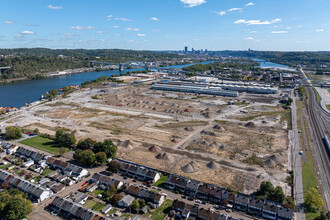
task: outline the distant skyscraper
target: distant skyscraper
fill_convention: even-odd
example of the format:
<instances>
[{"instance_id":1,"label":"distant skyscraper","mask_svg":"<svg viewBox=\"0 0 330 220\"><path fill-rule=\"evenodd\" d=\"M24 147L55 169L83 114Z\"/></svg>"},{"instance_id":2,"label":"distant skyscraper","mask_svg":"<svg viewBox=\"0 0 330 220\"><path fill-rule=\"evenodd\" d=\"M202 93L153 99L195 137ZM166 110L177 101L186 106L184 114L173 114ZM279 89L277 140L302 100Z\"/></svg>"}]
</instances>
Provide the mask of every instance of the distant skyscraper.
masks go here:
<instances>
[{"instance_id":1,"label":"distant skyscraper","mask_svg":"<svg viewBox=\"0 0 330 220\"><path fill-rule=\"evenodd\" d=\"M192 48L192 52L194 55L195 51L194 48Z\"/></svg>"},{"instance_id":2,"label":"distant skyscraper","mask_svg":"<svg viewBox=\"0 0 330 220\"><path fill-rule=\"evenodd\" d=\"M185 50L184 51L186 55L188 52L188 48L189 47L185 46Z\"/></svg>"}]
</instances>

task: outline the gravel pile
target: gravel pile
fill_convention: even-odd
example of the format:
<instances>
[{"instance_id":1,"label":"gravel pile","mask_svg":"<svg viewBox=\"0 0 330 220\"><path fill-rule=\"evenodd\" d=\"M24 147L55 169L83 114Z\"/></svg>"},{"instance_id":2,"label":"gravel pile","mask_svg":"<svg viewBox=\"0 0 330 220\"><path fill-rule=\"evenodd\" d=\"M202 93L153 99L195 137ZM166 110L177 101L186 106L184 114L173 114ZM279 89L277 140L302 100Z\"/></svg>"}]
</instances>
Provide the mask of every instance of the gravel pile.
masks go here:
<instances>
[{"instance_id":1,"label":"gravel pile","mask_svg":"<svg viewBox=\"0 0 330 220\"><path fill-rule=\"evenodd\" d=\"M193 161L189 163L182 167L181 168L182 171L186 173L191 173L196 172L200 170L200 166L197 162Z\"/></svg>"},{"instance_id":2,"label":"gravel pile","mask_svg":"<svg viewBox=\"0 0 330 220\"><path fill-rule=\"evenodd\" d=\"M159 153L161 150L161 148L155 145L154 145L150 147L149 150L150 152L155 153Z\"/></svg>"},{"instance_id":3,"label":"gravel pile","mask_svg":"<svg viewBox=\"0 0 330 220\"><path fill-rule=\"evenodd\" d=\"M220 166L217 162L213 161L210 162L206 165L209 169L216 170L220 168Z\"/></svg>"}]
</instances>

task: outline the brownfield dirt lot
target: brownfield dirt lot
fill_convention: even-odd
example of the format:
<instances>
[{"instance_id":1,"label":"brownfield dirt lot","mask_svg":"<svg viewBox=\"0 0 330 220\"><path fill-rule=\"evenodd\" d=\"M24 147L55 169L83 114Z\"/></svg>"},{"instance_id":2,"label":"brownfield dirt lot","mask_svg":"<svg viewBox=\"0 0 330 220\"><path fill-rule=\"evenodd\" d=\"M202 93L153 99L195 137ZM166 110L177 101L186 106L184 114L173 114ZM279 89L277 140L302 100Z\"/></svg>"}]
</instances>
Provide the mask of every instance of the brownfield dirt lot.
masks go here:
<instances>
[{"instance_id":1,"label":"brownfield dirt lot","mask_svg":"<svg viewBox=\"0 0 330 220\"><path fill-rule=\"evenodd\" d=\"M119 147L118 156L123 159L162 170L171 172L224 187L229 187L247 193L255 191L262 180L271 180L273 184L282 186L287 194L290 190L286 182L288 158L288 146L286 126L286 121L282 117L283 110L275 104L249 103L238 103L230 106L226 105L228 98L149 90L150 86L146 85L134 86L126 85L116 87L102 86L78 91L71 94L67 97L43 104L23 112L22 116L12 120L6 124L17 124L22 127L33 129L38 128L40 132L54 135L56 128L61 127L70 129L76 136L77 140L89 137L101 141L105 139L112 139ZM258 118L259 112L264 112Z\"/></svg>"}]
</instances>

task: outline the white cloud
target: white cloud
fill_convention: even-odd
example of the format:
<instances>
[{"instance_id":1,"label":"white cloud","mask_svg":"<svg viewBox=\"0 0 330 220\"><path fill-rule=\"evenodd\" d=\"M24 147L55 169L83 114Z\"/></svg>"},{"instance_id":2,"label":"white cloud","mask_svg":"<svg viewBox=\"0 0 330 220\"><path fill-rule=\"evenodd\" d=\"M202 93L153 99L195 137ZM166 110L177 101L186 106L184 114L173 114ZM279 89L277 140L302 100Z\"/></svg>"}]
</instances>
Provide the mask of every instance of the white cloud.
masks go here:
<instances>
[{"instance_id":1,"label":"white cloud","mask_svg":"<svg viewBox=\"0 0 330 220\"><path fill-rule=\"evenodd\" d=\"M128 40L127 43L133 43L135 41L133 40Z\"/></svg>"},{"instance_id":2,"label":"white cloud","mask_svg":"<svg viewBox=\"0 0 330 220\"><path fill-rule=\"evenodd\" d=\"M222 16L226 14L226 12L225 11L221 11L216 13L221 16Z\"/></svg>"},{"instance_id":3,"label":"white cloud","mask_svg":"<svg viewBox=\"0 0 330 220\"><path fill-rule=\"evenodd\" d=\"M253 4L255 3L251 2L247 4L246 3L246 7L251 6L255 5Z\"/></svg>"},{"instance_id":4,"label":"white cloud","mask_svg":"<svg viewBox=\"0 0 330 220\"><path fill-rule=\"evenodd\" d=\"M148 40L145 40L143 41L148 42Z\"/></svg>"},{"instance_id":5,"label":"white cloud","mask_svg":"<svg viewBox=\"0 0 330 220\"><path fill-rule=\"evenodd\" d=\"M250 33L257 33L257 31L250 31Z\"/></svg>"},{"instance_id":6,"label":"white cloud","mask_svg":"<svg viewBox=\"0 0 330 220\"><path fill-rule=\"evenodd\" d=\"M202 4L206 3L206 0L180 0L185 6L186 7L193 7L198 6Z\"/></svg>"},{"instance_id":7,"label":"white cloud","mask_svg":"<svg viewBox=\"0 0 330 220\"><path fill-rule=\"evenodd\" d=\"M124 30L131 31L139 31L139 28L127 28Z\"/></svg>"},{"instance_id":8,"label":"white cloud","mask_svg":"<svg viewBox=\"0 0 330 220\"><path fill-rule=\"evenodd\" d=\"M114 36L118 36L117 37L121 35L119 34L114 34Z\"/></svg>"},{"instance_id":9,"label":"white cloud","mask_svg":"<svg viewBox=\"0 0 330 220\"><path fill-rule=\"evenodd\" d=\"M237 11L242 11L242 8L232 8L227 10L228 12Z\"/></svg>"},{"instance_id":10,"label":"white cloud","mask_svg":"<svg viewBox=\"0 0 330 220\"><path fill-rule=\"evenodd\" d=\"M265 20L266 21L256 20L247 20L241 19L234 22L234 24L239 24L243 23L249 25L267 25L272 24L278 22L279 22L283 19L279 18L277 18L271 21Z\"/></svg>"},{"instance_id":11,"label":"white cloud","mask_svg":"<svg viewBox=\"0 0 330 220\"><path fill-rule=\"evenodd\" d=\"M254 38L252 37L249 37L245 38L245 40L254 40Z\"/></svg>"},{"instance_id":12,"label":"white cloud","mask_svg":"<svg viewBox=\"0 0 330 220\"><path fill-rule=\"evenodd\" d=\"M19 33L22 34L29 35L33 35L36 33L32 31L23 31Z\"/></svg>"},{"instance_id":13,"label":"white cloud","mask_svg":"<svg viewBox=\"0 0 330 220\"><path fill-rule=\"evenodd\" d=\"M74 33L65 33L61 36L70 37L71 37L75 35Z\"/></svg>"},{"instance_id":14,"label":"white cloud","mask_svg":"<svg viewBox=\"0 0 330 220\"><path fill-rule=\"evenodd\" d=\"M299 28L303 27L301 26L303 25L298 25Z\"/></svg>"},{"instance_id":15,"label":"white cloud","mask_svg":"<svg viewBox=\"0 0 330 220\"><path fill-rule=\"evenodd\" d=\"M115 18L115 20L124 21L133 21L131 19L123 18Z\"/></svg>"},{"instance_id":16,"label":"white cloud","mask_svg":"<svg viewBox=\"0 0 330 220\"><path fill-rule=\"evenodd\" d=\"M84 27L80 26L74 26L76 27L71 27L71 29L81 30L85 30L96 29L95 27L89 26Z\"/></svg>"},{"instance_id":17,"label":"white cloud","mask_svg":"<svg viewBox=\"0 0 330 220\"><path fill-rule=\"evenodd\" d=\"M107 18L112 18L114 16L112 15L108 15Z\"/></svg>"},{"instance_id":18,"label":"white cloud","mask_svg":"<svg viewBox=\"0 0 330 220\"><path fill-rule=\"evenodd\" d=\"M159 21L159 19L155 17L151 17L153 18L150 18L150 20L155 21Z\"/></svg>"},{"instance_id":19,"label":"white cloud","mask_svg":"<svg viewBox=\"0 0 330 220\"><path fill-rule=\"evenodd\" d=\"M316 32L323 32L325 30L323 29L316 29Z\"/></svg>"},{"instance_id":20,"label":"white cloud","mask_svg":"<svg viewBox=\"0 0 330 220\"><path fill-rule=\"evenodd\" d=\"M97 31L96 33L101 34L105 33L102 31Z\"/></svg>"},{"instance_id":21,"label":"white cloud","mask_svg":"<svg viewBox=\"0 0 330 220\"><path fill-rule=\"evenodd\" d=\"M287 30L293 29L290 27L286 27Z\"/></svg>"},{"instance_id":22,"label":"white cloud","mask_svg":"<svg viewBox=\"0 0 330 220\"><path fill-rule=\"evenodd\" d=\"M3 22L5 23L3 24L14 24L15 22L16 21L8 20Z\"/></svg>"},{"instance_id":23,"label":"white cloud","mask_svg":"<svg viewBox=\"0 0 330 220\"><path fill-rule=\"evenodd\" d=\"M57 10L62 9L64 8L60 6L56 6L48 5L47 8L54 10Z\"/></svg>"},{"instance_id":24,"label":"white cloud","mask_svg":"<svg viewBox=\"0 0 330 220\"><path fill-rule=\"evenodd\" d=\"M270 33L275 34L284 34L289 32L287 31L273 31Z\"/></svg>"},{"instance_id":25,"label":"white cloud","mask_svg":"<svg viewBox=\"0 0 330 220\"><path fill-rule=\"evenodd\" d=\"M148 36L145 34L137 34L137 36L142 37Z\"/></svg>"},{"instance_id":26,"label":"white cloud","mask_svg":"<svg viewBox=\"0 0 330 220\"><path fill-rule=\"evenodd\" d=\"M113 28L119 28L119 26L113 26Z\"/></svg>"},{"instance_id":27,"label":"white cloud","mask_svg":"<svg viewBox=\"0 0 330 220\"><path fill-rule=\"evenodd\" d=\"M15 38L22 38L24 36L20 34L17 35L14 35Z\"/></svg>"}]
</instances>

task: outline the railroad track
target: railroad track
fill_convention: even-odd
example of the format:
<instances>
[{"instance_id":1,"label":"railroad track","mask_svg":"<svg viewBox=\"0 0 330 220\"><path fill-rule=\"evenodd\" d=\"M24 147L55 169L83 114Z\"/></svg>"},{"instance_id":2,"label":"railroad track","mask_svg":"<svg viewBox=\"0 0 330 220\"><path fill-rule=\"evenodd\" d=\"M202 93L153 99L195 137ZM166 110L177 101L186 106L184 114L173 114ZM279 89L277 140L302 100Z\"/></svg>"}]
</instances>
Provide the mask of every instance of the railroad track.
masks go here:
<instances>
[{"instance_id":1,"label":"railroad track","mask_svg":"<svg viewBox=\"0 0 330 220\"><path fill-rule=\"evenodd\" d=\"M319 171L320 182L324 191L325 203L330 211L330 160L327 153L323 140L325 134L327 129L324 123L324 118L326 123L330 122L328 121L326 113L325 115L321 106L321 110L318 102L317 104L315 92L310 88L308 88L309 96L308 113L311 125L311 128L314 134L315 145L314 152L315 159L318 165Z\"/></svg>"}]
</instances>

